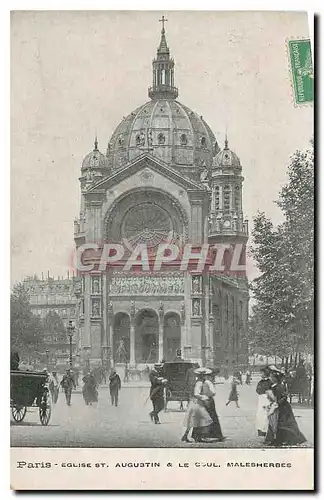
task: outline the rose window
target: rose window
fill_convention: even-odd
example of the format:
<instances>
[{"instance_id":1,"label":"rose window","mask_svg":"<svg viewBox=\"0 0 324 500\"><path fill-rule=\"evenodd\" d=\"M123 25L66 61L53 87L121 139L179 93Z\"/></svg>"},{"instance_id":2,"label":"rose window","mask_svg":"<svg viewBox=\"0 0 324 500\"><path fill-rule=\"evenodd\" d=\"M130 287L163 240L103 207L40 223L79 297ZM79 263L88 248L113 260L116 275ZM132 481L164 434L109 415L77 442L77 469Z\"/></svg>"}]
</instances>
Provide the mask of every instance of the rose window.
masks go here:
<instances>
[{"instance_id":1,"label":"rose window","mask_svg":"<svg viewBox=\"0 0 324 500\"><path fill-rule=\"evenodd\" d=\"M159 206L148 202L135 206L127 212L122 223L122 236L133 246L140 244L145 244L149 247L154 247L163 242L167 241L168 237L173 230L172 220L167 212Z\"/></svg>"}]
</instances>

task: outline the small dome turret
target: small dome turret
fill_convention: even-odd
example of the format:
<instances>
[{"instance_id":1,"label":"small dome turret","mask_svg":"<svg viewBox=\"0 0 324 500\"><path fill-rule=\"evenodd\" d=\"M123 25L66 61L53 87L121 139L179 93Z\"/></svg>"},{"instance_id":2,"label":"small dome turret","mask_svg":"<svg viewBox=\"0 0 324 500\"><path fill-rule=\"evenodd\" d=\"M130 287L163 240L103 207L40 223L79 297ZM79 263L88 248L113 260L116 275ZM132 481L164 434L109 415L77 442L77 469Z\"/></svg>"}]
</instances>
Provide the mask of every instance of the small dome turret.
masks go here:
<instances>
[{"instance_id":1,"label":"small dome turret","mask_svg":"<svg viewBox=\"0 0 324 500\"><path fill-rule=\"evenodd\" d=\"M213 168L219 168L226 167L242 169L239 157L232 151L229 149L227 136L226 136L224 149L219 152L213 159Z\"/></svg>"},{"instance_id":2,"label":"small dome turret","mask_svg":"<svg viewBox=\"0 0 324 500\"><path fill-rule=\"evenodd\" d=\"M89 169L101 169L108 168L108 166L107 159L105 155L99 151L97 138L96 136L94 143L94 149L86 155L82 163L82 171Z\"/></svg>"}]
</instances>

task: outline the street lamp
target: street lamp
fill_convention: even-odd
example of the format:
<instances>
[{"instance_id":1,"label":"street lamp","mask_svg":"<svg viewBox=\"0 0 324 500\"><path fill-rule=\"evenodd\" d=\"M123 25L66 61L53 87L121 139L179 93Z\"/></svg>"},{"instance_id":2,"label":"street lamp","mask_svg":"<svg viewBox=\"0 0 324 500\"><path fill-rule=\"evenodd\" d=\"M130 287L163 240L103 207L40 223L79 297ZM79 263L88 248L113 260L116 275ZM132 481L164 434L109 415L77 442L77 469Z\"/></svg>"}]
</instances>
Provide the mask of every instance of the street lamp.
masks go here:
<instances>
[{"instance_id":1,"label":"street lamp","mask_svg":"<svg viewBox=\"0 0 324 500\"><path fill-rule=\"evenodd\" d=\"M70 369L72 369L72 340L75 329L75 326L74 326L72 321L70 319L69 322L67 329L67 333L69 338L69 361Z\"/></svg>"},{"instance_id":2,"label":"street lamp","mask_svg":"<svg viewBox=\"0 0 324 500\"><path fill-rule=\"evenodd\" d=\"M49 351L50 353L49 349L46 349L45 352L46 353L47 367L49 366Z\"/></svg>"}]
</instances>

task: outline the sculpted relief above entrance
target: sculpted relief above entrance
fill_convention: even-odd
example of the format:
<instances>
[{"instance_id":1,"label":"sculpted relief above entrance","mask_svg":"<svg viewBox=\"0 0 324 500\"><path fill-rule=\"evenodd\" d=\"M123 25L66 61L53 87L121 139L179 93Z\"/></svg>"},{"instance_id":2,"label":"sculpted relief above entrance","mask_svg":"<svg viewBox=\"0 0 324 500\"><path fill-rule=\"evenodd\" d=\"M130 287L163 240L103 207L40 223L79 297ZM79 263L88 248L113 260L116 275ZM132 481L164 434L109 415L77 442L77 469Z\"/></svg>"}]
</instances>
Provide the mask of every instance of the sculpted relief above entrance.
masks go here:
<instances>
[{"instance_id":1,"label":"sculpted relief above entrance","mask_svg":"<svg viewBox=\"0 0 324 500\"><path fill-rule=\"evenodd\" d=\"M116 273L111 277L109 291L111 296L116 295L132 295L136 296L141 295L166 295L170 296L175 295L182 295L184 292L184 278L182 273L168 273L155 275L153 276L144 274L142 275L135 274L131 275L126 275L122 273Z\"/></svg>"}]
</instances>

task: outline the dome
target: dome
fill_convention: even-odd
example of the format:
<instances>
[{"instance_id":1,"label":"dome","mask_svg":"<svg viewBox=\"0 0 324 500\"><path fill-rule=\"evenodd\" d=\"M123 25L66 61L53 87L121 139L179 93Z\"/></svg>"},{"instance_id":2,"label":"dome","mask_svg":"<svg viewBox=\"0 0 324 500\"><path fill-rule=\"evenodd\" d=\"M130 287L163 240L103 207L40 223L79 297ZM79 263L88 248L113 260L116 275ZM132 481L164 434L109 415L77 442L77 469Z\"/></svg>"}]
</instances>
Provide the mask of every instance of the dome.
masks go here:
<instances>
[{"instance_id":1,"label":"dome","mask_svg":"<svg viewBox=\"0 0 324 500\"><path fill-rule=\"evenodd\" d=\"M163 27L161 33L161 39L155 59L153 60L152 85L148 90L148 94L151 100L138 108L123 119L114 132L109 143L107 155L109 166L112 170L117 170L144 153L148 153L179 170L185 175L198 178L203 169L211 168L213 158L220 150L213 133L202 117L176 100L178 96L178 89L175 85L175 77L174 73L175 65L174 61L170 56L170 51L167 45L164 26L164 18L162 18Z\"/></svg>"},{"instance_id":2,"label":"dome","mask_svg":"<svg viewBox=\"0 0 324 500\"><path fill-rule=\"evenodd\" d=\"M109 146L112 167L116 170L145 152L149 152L166 163L174 166L201 167L211 167L213 157L220 149L213 133L208 125L201 116L174 99L162 98L152 100L139 107L122 121L113 133Z\"/></svg>"},{"instance_id":3,"label":"dome","mask_svg":"<svg viewBox=\"0 0 324 500\"><path fill-rule=\"evenodd\" d=\"M93 150L86 155L82 163L82 170L84 170L94 168L107 168L108 164L106 156L98 150L98 144L97 139L95 139L94 148Z\"/></svg>"},{"instance_id":4,"label":"dome","mask_svg":"<svg viewBox=\"0 0 324 500\"><path fill-rule=\"evenodd\" d=\"M225 146L223 150L222 150L217 154L213 160L213 168L223 167L240 168L241 168L241 165L239 157L232 151L228 148L228 142L227 137L225 141Z\"/></svg>"}]
</instances>

